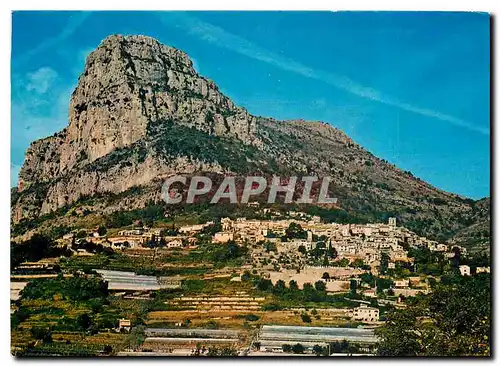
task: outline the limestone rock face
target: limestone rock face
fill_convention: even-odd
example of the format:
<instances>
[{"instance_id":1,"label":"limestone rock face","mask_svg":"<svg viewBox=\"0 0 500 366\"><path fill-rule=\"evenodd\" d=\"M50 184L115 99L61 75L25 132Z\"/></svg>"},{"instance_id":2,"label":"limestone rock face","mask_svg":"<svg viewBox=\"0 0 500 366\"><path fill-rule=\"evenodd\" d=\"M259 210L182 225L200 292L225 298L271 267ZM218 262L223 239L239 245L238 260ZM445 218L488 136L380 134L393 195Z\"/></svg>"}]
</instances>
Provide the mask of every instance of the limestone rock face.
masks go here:
<instances>
[{"instance_id":1,"label":"limestone rock face","mask_svg":"<svg viewBox=\"0 0 500 366\"><path fill-rule=\"evenodd\" d=\"M26 183L47 181L57 176L60 171L61 147L63 145L66 138L66 130L63 131L50 137L33 142L28 149L25 155L24 163L19 175L18 190L23 191Z\"/></svg>"},{"instance_id":2,"label":"limestone rock face","mask_svg":"<svg viewBox=\"0 0 500 366\"><path fill-rule=\"evenodd\" d=\"M152 38L141 36L124 36L114 35L105 39L96 50L89 55L84 70L72 95L69 107L69 126L56 136L34 142L29 149L20 176L19 191L34 182L48 181L68 172L74 167L85 165L119 148L127 147L146 136L150 126L169 121L195 128L210 134L235 137L247 144L260 144L255 135L256 129L255 119L242 108L236 107L229 98L220 93L215 83L200 76L196 73L188 56L181 51L161 44Z\"/></svg>"}]
</instances>

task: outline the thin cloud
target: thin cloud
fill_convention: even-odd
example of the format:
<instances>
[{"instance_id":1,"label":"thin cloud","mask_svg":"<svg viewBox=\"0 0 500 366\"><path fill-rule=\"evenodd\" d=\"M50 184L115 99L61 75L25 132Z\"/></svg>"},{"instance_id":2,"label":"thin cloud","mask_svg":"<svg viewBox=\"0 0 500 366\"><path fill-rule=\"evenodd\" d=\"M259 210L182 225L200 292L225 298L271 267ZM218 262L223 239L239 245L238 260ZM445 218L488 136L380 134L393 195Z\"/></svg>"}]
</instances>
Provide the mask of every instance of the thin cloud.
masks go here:
<instances>
[{"instance_id":1,"label":"thin cloud","mask_svg":"<svg viewBox=\"0 0 500 366\"><path fill-rule=\"evenodd\" d=\"M28 83L26 87L28 91L34 90L37 93L42 94L46 93L56 80L58 76L57 72L52 69L53 68L47 67L42 67L37 70L27 75L27 81Z\"/></svg>"},{"instance_id":2,"label":"thin cloud","mask_svg":"<svg viewBox=\"0 0 500 366\"><path fill-rule=\"evenodd\" d=\"M68 22L60 34L54 37L49 38L42 42L36 47L13 59L13 64L17 65L17 66L29 60L37 54L62 42L71 36L91 14L90 12L80 12L75 15L70 17Z\"/></svg>"},{"instance_id":3,"label":"thin cloud","mask_svg":"<svg viewBox=\"0 0 500 366\"><path fill-rule=\"evenodd\" d=\"M309 78L324 82L339 89L346 91L354 95L420 115L437 119L465 129L486 135L490 134L489 129L476 126L467 121L436 111L420 107L401 101L394 97L382 93L372 88L360 84L343 75L325 71L313 69L307 66L260 47L241 37L230 33L221 28L184 13L171 13L159 15L162 22L169 26L183 27L190 34L219 47L223 47L248 57Z\"/></svg>"},{"instance_id":4,"label":"thin cloud","mask_svg":"<svg viewBox=\"0 0 500 366\"><path fill-rule=\"evenodd\" d=\"M11 186L16 184L20 167L23 163L24 153L31 142L50 135L66 126L68 121L68 105L73 87L67 82L59 78L56 71L43 67L34 72L21 75L16 73L12 77L11 126Z\"/></svg>"}]
</instances>

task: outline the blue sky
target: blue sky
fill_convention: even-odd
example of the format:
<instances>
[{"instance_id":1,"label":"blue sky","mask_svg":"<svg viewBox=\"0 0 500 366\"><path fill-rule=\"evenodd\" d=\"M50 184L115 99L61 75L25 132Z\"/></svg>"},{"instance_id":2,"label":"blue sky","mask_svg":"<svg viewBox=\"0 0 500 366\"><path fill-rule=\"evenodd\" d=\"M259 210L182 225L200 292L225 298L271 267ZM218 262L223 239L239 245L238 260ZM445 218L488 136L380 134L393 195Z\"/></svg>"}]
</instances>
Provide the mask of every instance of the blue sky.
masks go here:
<instances>
[{"instance_id":1,"label":"blue sky","mask_svg":"<svg viewBox=\"0 0 500 366\"><path fill-rule=\"evenodd\" d=\"M50 135L67 125L68 103L87 56L109 34L142 34L154 37L166 44L183 50L191 56L198 72L215 81L224 93L253 114L281 119L299 118L324 121L341 129L366 149L442 189L474 198L489 196L490 183L489 78L489 15L481 13L315 12L14 12L12 26L12 111L11 184L15 186L25 150L33 140Z\"/></svg>"}]
</instances>

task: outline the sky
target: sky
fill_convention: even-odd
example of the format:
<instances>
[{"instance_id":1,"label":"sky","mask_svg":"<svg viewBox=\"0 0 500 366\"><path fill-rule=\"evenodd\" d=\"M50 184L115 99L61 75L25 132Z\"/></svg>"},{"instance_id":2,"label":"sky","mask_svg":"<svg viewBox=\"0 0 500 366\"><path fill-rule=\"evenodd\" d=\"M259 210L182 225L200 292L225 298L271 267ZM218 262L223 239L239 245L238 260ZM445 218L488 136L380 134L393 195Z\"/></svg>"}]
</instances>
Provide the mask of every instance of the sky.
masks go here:
<instances>
[{"instance_id":1,"label":"sky","mask_svg":"<svg viewBox=\"0 0 500 366\"><path fill-rule=\"evenodd\" d=\"M86 56L110 34L139 34L151 36L168 45L185 51L192 59L197 71L217 83L220 89L236 103L255 115L284 119L302 119L326 122L344 131L356 142L377 156L386 160L443 190L476 199L490 195L490 42L489 15L484 13L420 12L409 13L385 12L14 12L12 16L11 105L11 185L15 186L26 148L33 141L53 134L68 125L68 107L71 94L84 67Z\"/></svg>"}]
</instances>

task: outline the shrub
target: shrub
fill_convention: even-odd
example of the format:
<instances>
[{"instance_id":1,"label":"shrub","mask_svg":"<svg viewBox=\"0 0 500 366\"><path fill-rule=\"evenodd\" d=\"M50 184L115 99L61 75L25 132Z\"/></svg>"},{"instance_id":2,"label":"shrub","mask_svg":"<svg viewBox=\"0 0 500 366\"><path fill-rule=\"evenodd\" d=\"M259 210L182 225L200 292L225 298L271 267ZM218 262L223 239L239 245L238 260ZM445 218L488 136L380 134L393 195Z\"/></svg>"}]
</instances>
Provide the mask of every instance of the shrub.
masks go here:
<instances>
[{"instance_id":1,"label":"shrub","mask_svg":"<svg viewBox=\"0 0 500 366\"><path fill-rule=\"evenodd\" d=\"M54 295L60 294L65 299L73 301L87 301L92 299L95 300L100 298L103 299L107 297L108 293L107 283L99 278L93 277L88 278L76 276L69 278L64 278L60 277L51 279L36 279L32 281L22 290L21 295L22 299L53 299Z\"/></svg>"},{"instance_id":2,"label":"shrub","mask_svg":"<svg viewBox=\"0 0 500 366\"><path fill-rule=\"evenodd\" d=\"M311 318L308 314L304 313L302 315L301 313L301 318L304 323L311 323Z\"/></svg>"},{"instance_id":3,"label":"shrub","mask_svg":"<svg viewBox=\"0 0 500 366\"><path fill-rule=\"evenodd\" d=\"M245 319L248 321L256 321L260 319L260 317L254 314L249 314L245 316Z\"/></svg>"},{"instance_id":4,"label":"shrub","mask_svg":"<svg viewBox=\"0 0 500 366\"><path fill-rule=\"evenodd\" d=\"M301 354L304 353L305 349L304 346L299 343L293 345L291 349L293 353L297 354Z\"/></svg>"}]
</instances>

